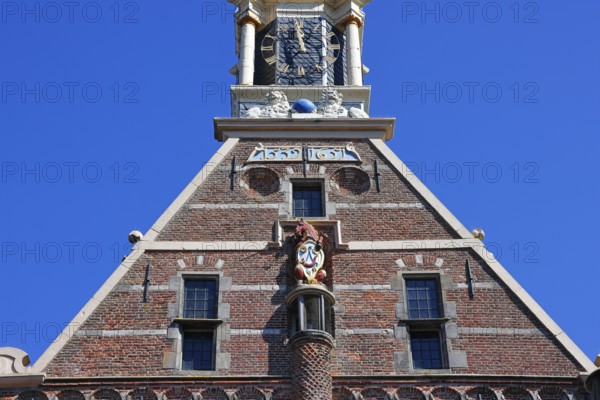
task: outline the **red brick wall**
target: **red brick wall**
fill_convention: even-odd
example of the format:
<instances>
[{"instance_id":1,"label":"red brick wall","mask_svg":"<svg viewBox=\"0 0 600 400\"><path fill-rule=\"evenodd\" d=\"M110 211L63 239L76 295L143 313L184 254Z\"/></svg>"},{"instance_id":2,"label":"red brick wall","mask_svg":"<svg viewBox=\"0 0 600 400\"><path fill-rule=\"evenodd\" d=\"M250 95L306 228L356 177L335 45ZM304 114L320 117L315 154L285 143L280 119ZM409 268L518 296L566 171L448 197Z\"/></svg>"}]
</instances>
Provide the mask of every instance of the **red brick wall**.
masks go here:
<instances>
[{"instance_id":1,"label":"red brick wall","mask_svg":"<svg viewBox=\"0 0 600 400\"><path fill-rule=\"evenodd\" d=\"M329 254L331 261L330 283L337 285L389 285L399 272L415 270L448 274L455 286L445 291L445 300L456 303L456 316L450 319L459 329L478 328L541 329L540 335L475 334L463 333L451 341L452 350L466 352L468 366L452 372L474 374L577 376L581 368L541 326L539 322L478 257L466 250L376 251L346 251L337 249ZM399 209L339 209L330 219L340 219L344 241L450 239L458 236L391 167L367 142L356 142L355 146L366 166L380 160L382 192L377 194L373 182L369 190L359 195L344 195L333 190L328 196L331 202L360 204L383 203L423 203L423 208ZM259 250L255 251L146 251L121 281L119 285L143 285L146 264L152 262L151 285L168 286L171 278L181 271L222 272L223 276L231 278L233 285L283 285L291 283L289 269L293 264L284 250ZM48 376L164 376L178 373L162 367L163 353L173 351L173 340L154 335L110 337L75 336L47 367ZM273 223L279 218L277 209L195 210L184 207L160 234L158 240L217 241L270 241ZM172 322L168 314L169 306L177 301L177 292L173 290L149 291L149 303L142 304L142 291L113 291L82 326L82 330L166 330ZM388 333L365 333L361 334L338 334L332 356L332 372L335 376L364 375L400 376L409 374L409 370L395 370L394 353L406 351L401 340ZM283 345L285 335L230 334L221 341L221 352L231 355L230 369L219 371L223 376L291 376L291 351ZM398 289L342 290L337 293L336 331L341 332L362 329L394 330L398 323L394 305L401 301ZM283 294L276 291L248 291L236 289L222 293L222 301L230 304L229 329L287 329ZM187 204L255 204L257 200L238 187L232 193L229 189L230 160L236 154L239 164L248 157L256 145L257 141L241 141L192 197ZM469 299L467 289L455 287L466 282L464 265L466 258L470 260L476 283L494 284L489 288L477 288L474 300ZM283 193L277 192L263 199L265 203L277 203L283 200ZM282 176L287 174L283 162L266 165ZM326 177L349 164L328 163ZM312 145L346 145L346 141L311 142ZM416 264L416 254L424 255L424 264ZM196 265L197 256L205 256L204 265ZM434 266L436 258L444 259L442 268ZM395 262L401 258L407 266L401 269ZM263 140L264 145L285 143ZM186 268L181 270L178 261L184 260ZM220 259L224 262L219 270L215 266ZM302 171L298 162L294 167L297 172ZM301 140L288 144L303 144Z\"/></svg>"}]
</instances>

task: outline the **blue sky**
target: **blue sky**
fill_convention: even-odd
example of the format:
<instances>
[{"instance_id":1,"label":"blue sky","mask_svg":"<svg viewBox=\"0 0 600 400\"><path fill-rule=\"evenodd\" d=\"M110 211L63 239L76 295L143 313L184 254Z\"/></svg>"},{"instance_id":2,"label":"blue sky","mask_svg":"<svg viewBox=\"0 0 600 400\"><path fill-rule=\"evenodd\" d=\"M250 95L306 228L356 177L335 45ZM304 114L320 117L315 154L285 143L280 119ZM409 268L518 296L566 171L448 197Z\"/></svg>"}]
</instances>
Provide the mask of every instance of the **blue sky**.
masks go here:
<instances>
[{"instance_id":1,"label":"blue sky","mask_svg":"<svg viewBox=\"0 0 600 400\"><path fill-rule=\"evenodd\" d=\"M228 71L235 63L232 6L222 1L82 1L75 4L29 1L0 3L0 206L0 345L24 348L34 361L100 286L128 251L127 233L135 228L145 232L220 146L213 138L213 116L229 116L228 86L235 81ZM436 2L376 0L364 10L368 13L364 44L364 62L371 70L365 81L372 86L372 116L397 116L396 137L388 144L468 228L484 228L488 248L590 358L600 353L600 322L597 295L600 272L597 259L600 192L597 175L598 129L600 122L600 27L597 23L600 3L594 0L527 2Z\"/></svg>"}]
</instances>

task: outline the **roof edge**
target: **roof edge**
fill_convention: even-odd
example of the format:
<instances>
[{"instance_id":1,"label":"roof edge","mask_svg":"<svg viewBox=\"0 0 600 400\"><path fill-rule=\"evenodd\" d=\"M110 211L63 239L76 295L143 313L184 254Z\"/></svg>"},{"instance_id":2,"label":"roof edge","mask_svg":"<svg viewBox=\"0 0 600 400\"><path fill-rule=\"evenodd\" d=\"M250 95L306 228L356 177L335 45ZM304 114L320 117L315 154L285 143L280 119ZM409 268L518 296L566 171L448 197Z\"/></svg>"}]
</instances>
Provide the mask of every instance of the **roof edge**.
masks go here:
<instances>
[{"instance_id":1,"label":"roof edge","mask_svg":"<svg viewBox=\"0 0 600 400\"><path fill-rule=\"evenodd\" d=\"M555 338L564 348L581 366L588 374L597 368L590 359L585 354L569 337L558 325L529 294L495 258L493 254L486 249L484 245L471 247L497 275L534 315L540 322Z\"/></svg>"},{"instance_id":2,"label":"roof edge","mask_svg":"<svg viewBox=\"0 0 600 400\"><path fill-rule=\"evenodd\" d=\"M443 204L419 179L399 158L381 139L371 139L371 142L382 155L390 161L395 168L414 188L440 215L458 234L463 239L473 239L472 235L467 229Z\"/></svg>"},{"instance_id":3,"label":"roof edge","mask_svg":"<svg viewBox=\"0 0 600 400\"><path fill-rule=\"evenodd\" d=\"M588 357L583 352L552 319L496 259L485 247L482 242L470 246L508 287L516 295L541 323L587 372L593 371L596 367ZM382 140L372 139L372 143L392 164L396 169L439 214L464 239L474 239L465 226L461 223L396 155Z\"/></svg>"},{"instance_id":4,"label":"roof edge","mask_svg":"<svg viewBox=\"0 0 600 400\"><path fill-rule=\"evenodd\" d=\"M63 348L70 339L74 335L128 271L131 266L137 261L144 252L142 245L136 244L131 252L78 313L33 365L32 371L43 372L49 364ZM154 241L161 231L193 194L197 188L201 185L233 148L237 143L239 139L228 139L199 172L146 233L142 242Z\"/></svg>"}]
</instances>

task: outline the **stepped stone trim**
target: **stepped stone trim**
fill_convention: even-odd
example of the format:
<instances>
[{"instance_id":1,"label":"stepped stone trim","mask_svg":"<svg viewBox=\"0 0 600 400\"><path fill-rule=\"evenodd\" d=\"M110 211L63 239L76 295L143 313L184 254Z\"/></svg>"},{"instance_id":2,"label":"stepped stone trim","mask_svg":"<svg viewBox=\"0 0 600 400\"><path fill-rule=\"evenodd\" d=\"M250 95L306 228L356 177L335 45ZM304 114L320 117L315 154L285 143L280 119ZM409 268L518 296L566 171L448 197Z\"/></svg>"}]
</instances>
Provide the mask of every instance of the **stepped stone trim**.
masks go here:
<instances>
[{"instance_id":1,"label":"stepped stone trim","mask_svg":"<svg viewBox=\"0 0 600 400\"><path fill-rule=\"evenodd\" d=\"M537 329L506 328L482 327L473 328L469 327L462 327L458 329L458 333L465 334L497 335L513 335L536 336L544 336L544 333Z\"/></svg>"},{"instance_id":2,"label":"stepped stone trim","mask_svg":"<svg viewBox=\"0 0 600 400\"><path fill-rule=\"evenodd\" d=\"M279 221L277 231L281 230L276 236L279 240L274 242L260 241L225 241L203 242L164 241L146 242L138 242L138 250L150 251L250 251L265 250L269 248L282 248L283 242L281 223L287 223L290 221ZM355 241L343 243L336 232L335 239L337 247L351 251L379 250L383 251L402 250L426 250L449 249L460 249L473 248L476 246L482 247L482 243L476 239L430 240L372 241ZM335 220L321 220L317 221L309 221L315 225L333 225L334 229L338 230L339 221ZM291 221L293 224L298 223L295 221Z\"/></svg>"},{"instance_id":3,"label":"stepped stone trim","mask_svg":"<svg viewBox=\"0 0 600 400\"><path fill-rule=\"evenodd\" d=\"M392 290L392 285L364 285L359 284L355 285L333 285L333 289L335 293L335 291L348 290L359 290L357 291L364 290Z\"/></svg>"},{"instance_id":4,"label":"stepped stone trim","mask_svg":"<svg viewBox=\"0 0 600 400\"><path fill-rule=\"evenodd\" d=\"M278 291L282 293L286 293L288 289L287 285L283 284L279 285L232 285L229 287L225 287L222 291L268 291L266 292ZM114 290L116 292L130 292L134 291L136 292L145 290L143 285L117 285ZM171 291L176 290L169 285L152 285L148 287L149 291ZM374 285L377 286L382 286L380 285Z\"/></svg>"},{"instance_id":5,"label":"stepped stone trim","mask_svg":"<svg viewBox=\"0 0 600 400\"><path fill-rule=\"evenodd\" d=\"M279 203L257 203L255 204L191 204L187 207L190 209L279 209Z\"/></svg>"},{"instance_id":6,"label":"stepped stone trim","mask_svg":"<svg viewBox=\"0 0 600 400\"><path fill-rule=\"evenodd\" d=\"M495 282L474 282L473 284L474 288L485 289L494 289L501 288L499 284ZM466 289L468 288L468 284L464 283L456 283L455 282L454 287L458 289Z\"/></svg>"},{"instance_id":7,"label":"stepped stone trim","mask_svg":"<svg viewBox=\"0 0 600 400\"><path fill-rule=\"evenodd\" d=\"M348 242L348 250L352 251L375 250L412 250L451 249L471 248L477 245L482 246L481 242L475 239L450 239L448 240L412 240L390 241L356 241Z\"/></svg>"},{"instance_id":8,"label":"stepped stone trim","mask_svg":"<svg viewBox=\"0 0 600 400\"><path fill-rule=\"evenodd\" d=\"M395 260L398 267L403 269L408 267L417 266L421 267L422 265L433 266L440 268L444 265L444 260L441 258L436 258L432 263L430 258L426 258L421 254L417 254L413 256L408 256Z\"/></svg>"},{"instance_id":9,"label":"stepped stone trim","mask_svg":"<svg viewBox=\"0 0 600 400\"><path fill-rule=\"evenodd\" d=\"M141 285L117 285L114 289L115 292L122 292L139 291L143 291L145 286ZM148 286L148 291L166 291L170 290L170 289L169 285L152 285Z\"/></svg>"},{"instance_id":10,"label":"stepped stone trim","mask_svg":"<svg viewBox=\"0 0 600 400\"><path fill-rule=\"evenodd\" d=\"M364 335L379 335L394 336L394 329L382 329L362 328L357 329L340 329L336 330L335 334L341 336Z\"/></svg>"},{"instance_id":11,"label":"stepped stone trim","mask_svg":"<svg viewBox=\"0 0 600 400\"><path fill-rule=\"evenodd\" d=\"M278 291L283 293L287 292L288 288L284 283L280 285L232 285L230 289L232 291Z\"/></svg>"},{"instance_id":12,"label":"stepped stone trim","mask_svg":"<svg viewBox=\"0 0 600 400\"><path fill-rule=\"evenodd\" d=\"M109 337L132 336L167 336L168 329L144 330L91 330L80 330L75 332L75 336L94 337Z\"/></svg>"},{"instance_id":13,"label":"stepped stone trim","mask_svg":"<svg viewBox=\"0 0 600 400\"><path fill-rule=\"evenodd\" d=\"M425 206L421 203L368 203L364 204L346 203L336 203L336 208L341 209L356 209L360 208L373 209L421 209Z\"/></svg>"},{"instance_id":14,"label":"stepped stone trim","mask_svg":"<svg viewBox=\"0 0 600 400\"><path fill-rule=\"evenodd\" d=\"M231 329L227 332L231 335L248 336L254 336L271 335L275 336L280 335L286 335L288 330L282 329Z\"/></svg>"}]
</instances>

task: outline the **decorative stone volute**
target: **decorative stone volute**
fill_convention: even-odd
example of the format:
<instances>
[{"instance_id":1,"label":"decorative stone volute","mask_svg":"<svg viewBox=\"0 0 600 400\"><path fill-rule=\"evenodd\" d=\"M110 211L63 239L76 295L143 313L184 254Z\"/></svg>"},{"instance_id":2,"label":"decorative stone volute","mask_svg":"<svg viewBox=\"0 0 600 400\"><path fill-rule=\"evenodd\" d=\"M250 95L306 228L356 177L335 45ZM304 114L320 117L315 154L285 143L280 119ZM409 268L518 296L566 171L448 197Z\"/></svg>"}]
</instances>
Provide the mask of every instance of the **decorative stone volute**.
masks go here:
<instances>
[{"instance_id":1,"label":"decorative stone volute","mask_svg":"<svg viewBox=\"0 0 600 400\"><path fill-rule=\"evenodd\" d=\"M30 360L27 353L17 348L7 347L2 347L0 350L0 388L7 387L33 387L42 383L46 374L36 372L29 366Z\"/></svg>"},{"instance_id":2,"label":"decorative stone volute","mask_svg":"<svg viewBox=\"0 0 600 400\"><path fill-rule=\"evenodd\" d=\"M30 363L28 354L22 350L16 348L8 347L0 348L0 375L18 374L22 374L27 373L30 368L27 367Z\"/></svg>"}]
</instances>

